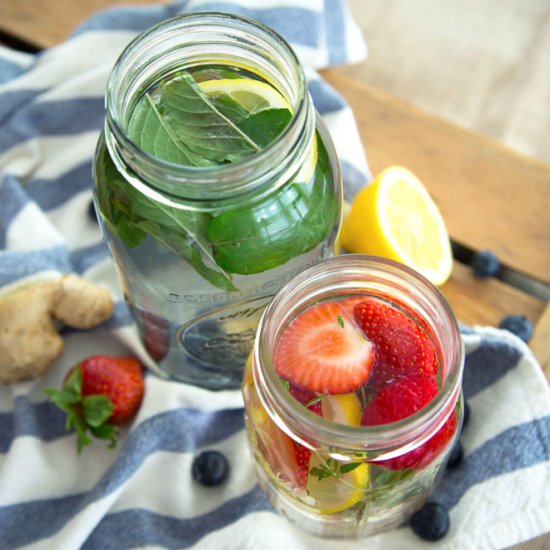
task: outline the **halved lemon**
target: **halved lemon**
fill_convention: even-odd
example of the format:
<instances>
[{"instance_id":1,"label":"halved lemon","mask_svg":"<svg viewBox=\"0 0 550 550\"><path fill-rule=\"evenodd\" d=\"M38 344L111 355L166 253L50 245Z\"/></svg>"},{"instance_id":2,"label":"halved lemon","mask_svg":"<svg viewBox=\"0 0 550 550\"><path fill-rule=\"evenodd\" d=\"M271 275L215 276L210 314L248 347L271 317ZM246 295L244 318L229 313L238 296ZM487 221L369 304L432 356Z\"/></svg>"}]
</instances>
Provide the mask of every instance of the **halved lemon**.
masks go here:
<instances>
[{"instance_id":1,"label":"halved lemon","mask_svg":"<svg viewBox=\"0 0 550 550\"><path fill-rule=\"evenodd\" d=\"M369 464L356 462L353 470L345 471L352 464L332 461L328 463L329 457L323 457L314 452L310 457L307 487L310 496L314 498L321 513L326 514L336 513L346 509L358 503L364 498L366 489L369 483ZM322 399L322 416L328 420L348 425L360 425L361 417L361 405L357 396L353 393L328 395ZM334 475L320 479L312 473L312 469L334 470Z\"/></svg>"},{"instance_id":2,"label":"halved lemon","mask_svg":"<svg viewBox=\"0 0 550 550\"><path fill-rule=\"evenodd\" d=\"M441 285L450 277L453 260L448 232L441 213L422 182L411 171L399 166L391 166L380 173L371 184L364 188L356 197L342 228L342 246L349 252L377 255L398 261L414 269L423 275L435 285Z\"/></svg>"},{"instance_id":3,"label":"halved lemon","mask_svg":"<svg viewBox=\"0 0 550 550\"><path fill-rule=\"evenodd\" d=\"M209 96L225 94L236 102L250 114L253 114L262 110L270 108L283 108L292 111L291 107L287 100L275 88L264 82L247 78L240 78L238 79L223 79L203 81L198 84L201 89Z\"/></svg>"}]
</instances>

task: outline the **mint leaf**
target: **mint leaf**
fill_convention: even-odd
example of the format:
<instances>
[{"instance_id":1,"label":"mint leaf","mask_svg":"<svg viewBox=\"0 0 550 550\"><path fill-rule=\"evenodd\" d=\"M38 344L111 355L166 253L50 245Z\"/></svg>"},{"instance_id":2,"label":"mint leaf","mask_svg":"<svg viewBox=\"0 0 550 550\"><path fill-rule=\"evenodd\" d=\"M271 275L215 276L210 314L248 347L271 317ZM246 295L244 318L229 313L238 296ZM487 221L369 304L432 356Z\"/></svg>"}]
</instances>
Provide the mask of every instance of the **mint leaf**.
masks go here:
<instances>
[{"instance_id":1,"label":"mint leaf","mask_svg":"<svg viewBox=\"0 0 550 550\"><path fill-rule=\"evenodd\" d=\"M146 94L146 101L140 101L140 108L136 115L135 123L129 125L128 131L131 138L145 150L161 158L182 164L201 166L239 161L259 151L260 147L213 104L188 73L181 74L161 87L158 103L154 104L150 95Z\"/></svg>"},{"instance_id":2,"label":"mint leaf","mask_svg":"<svg viewBox=\"0 0 550 550\"><path fill-rule=\"evenodd\" d=\"M256 143L261 147L265 147L274 141L283 131L287 126L293 116L290 111L286 109L266 109L249 116L238 123L239 128L251 138Z\"/></svg>"},{"instance_id":3,"label":"mint leaf","mask_svg":"<svg viewBox=\"0 0 550 550\"><path fill-rule=\"evenodd\" d=\"M332 190L327 153L318 135L318 162L313 183L292 183L285 185L278 191L261 202L222 212L211 220L207 230L207 236L213 247L213 255L217 264L227 272L245 275L259 273L279 266L312 249L322 241L333 227L337 214L337 201Z\"/></svg>"},{"instance_id":4,"label":"mint leaf","mask_svg":"<svg viewBox=\"0 0 550 550\"><path fill-rule=\"evenodd\" d=\"M340 474L344 474L352 471L358 467L361 466L362 462L351 462L353 463L348 463L340 465L339 472Z\"/></svg>"}]
</instances>

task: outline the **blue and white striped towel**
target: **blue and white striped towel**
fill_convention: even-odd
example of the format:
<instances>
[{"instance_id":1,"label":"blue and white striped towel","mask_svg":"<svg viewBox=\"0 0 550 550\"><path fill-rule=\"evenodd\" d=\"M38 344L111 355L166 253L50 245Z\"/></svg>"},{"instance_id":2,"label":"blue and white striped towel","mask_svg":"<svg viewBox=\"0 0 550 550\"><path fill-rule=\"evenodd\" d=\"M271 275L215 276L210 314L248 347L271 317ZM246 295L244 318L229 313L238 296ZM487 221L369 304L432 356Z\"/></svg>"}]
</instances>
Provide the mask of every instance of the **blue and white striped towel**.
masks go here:
<instances>
[{"instance_id":1,"label":"blue and white striped towel","mask_svg":"<svg viewBox=\"0 0 550 550\"><path fill-rule=\"evenodd\" d=\"M107 76L120 50L139 31L183 11L210 9L231 11L251 16L274 27L292 43L308 71L313 100L330 128L342 162L348 199L370 178L350 107L312 71L321 67L362 59L367 52L359 32L341 0L274 0L260 4L254 0L214 1L181 1L162 6L118 8L98 14L78 29L66 43L35 56L0 49L0 285L8 285L54 272L77 272L110 288L119 301L112 319L97 329L85 332L65 331L66 352L43 378L0 388L0 548L65 549L110 549L143 548L314 549L321 542L299 531L275 513L257 485L244 434L241 397L238 391L211 392L147 375L145 398L138 417L124 433L115 452L98 443L76 456L74 435L65 433L63 415L45 400L42 387L59 385L69 366L92 354L141 353L119 292L111 260L97 225L86 215L91 196L91 163L96 141L103 122L103 95ZM467 349L464 389L471 405L472 419L464 434L465 463L444 478L434 497L451 507L452 529L439 548L501 548L550 531L550 398L547 384L530 350L518 338L494 329L472 329L464 332ZM217 449L229 456L232 472L226 484L213 490L191 482L190 467L194 455L202 449ZM368 540L369 548L425 548L406 527ZM366 543L325 541L322 548L355 549Z\"/></svg>"}]
</instances>

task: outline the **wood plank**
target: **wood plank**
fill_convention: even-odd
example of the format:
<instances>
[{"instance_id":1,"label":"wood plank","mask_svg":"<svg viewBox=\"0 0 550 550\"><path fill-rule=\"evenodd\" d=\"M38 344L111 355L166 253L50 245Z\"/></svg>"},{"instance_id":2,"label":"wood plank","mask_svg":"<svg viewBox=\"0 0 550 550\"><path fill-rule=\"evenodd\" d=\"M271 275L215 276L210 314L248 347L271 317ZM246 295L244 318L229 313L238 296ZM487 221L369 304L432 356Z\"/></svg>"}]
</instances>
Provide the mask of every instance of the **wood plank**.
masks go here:
<instances>
[{"instance_id":1,"label":"wood plank","mask_svg":"<svg viewBox=\"0 0 550 550\"><path fill-rule=\"evenodd\" d=\"M441 210L453 240L475 250L492 249L508 267L543 281L550 282L550 165L521 155L486 137L464 130L431 115L408 103L332 69L323 72L324 77L344 96L354 110L371 167L374 173L392 164L401 164L412 170L426 185Z\"/></svg>"},{"instance_id":2,"label":"wood plank","mask_svg":"<svg viewBox=\"0 0 550 550\"><path fill-rule=\"evenodd\" d=\"M530 347L537 358L548 380L550 381L550 304L548 304L542 314L540 315L536 325L532 340L530 343Z\"/></svg>"},{"instance_id":3,"label":"wood plank","mask_svg":"<svg viewBox=\"0 0 550 550\"><path fill-rule=\"evenodd\" d=\"M80 0L76 1L68 0L41 1L33 0L19 0L15 1L3 0L0 4L0 32L41 48L51 47L62 42L67 38L77 25L81 24L87 17L100 10L122 4L127 5L145 5L166 3L170 0L129 0L124 2L108 0Z\"/></svg>"}]
</instances>

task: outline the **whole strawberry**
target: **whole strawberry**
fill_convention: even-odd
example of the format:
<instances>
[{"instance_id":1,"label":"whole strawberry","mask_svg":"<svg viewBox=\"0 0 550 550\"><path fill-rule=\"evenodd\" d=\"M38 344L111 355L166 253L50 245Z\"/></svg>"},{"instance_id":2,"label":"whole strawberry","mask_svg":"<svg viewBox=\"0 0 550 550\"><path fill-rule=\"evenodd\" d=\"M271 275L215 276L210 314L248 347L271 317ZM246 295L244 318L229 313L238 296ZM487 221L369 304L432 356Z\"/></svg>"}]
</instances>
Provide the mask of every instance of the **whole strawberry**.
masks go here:
<instances>
[{"instance_id":1,"label":"whole strawberry","mask_svg":"<svg viewBox=\"0 0 550 550\"><path fill-rule=\"evenodd\" d=\"M438 368L436 350L428 335L427 328L422 326L411 317L403 310L392 307L384 302L370 299L359 300L355 298L344 302L344 306L352 309L355 321L367 338L374 343L376 354L376 363L370 381L371 387L376 387L393 378L409 374L421 374L427 377L436 377Z\"/></svg>"},{"instance_id":2,"label":"whole strawberry","mask_svg":"<svg viewBox=\"0 0 550 550\"><path fill-rule=\"evenodd\" d=\"M410 416L428 404L435 396L438 390L435 379L420 373L402 375L391 380L382 386L365 407L361 424L367 426L374 426L392 423ZM376 463L392 470L401 470L407 468L419 469L431 463L442 451L453 438L457 428L457 419L454 410L443 426L427 441L415 449L403 455Z\"/></svg>"},{"instance_id":3,"label":"whole strawberry","mask_svg":"<svg viewBox=\"0 0 550 550\"><path fill-rule=\"evenodd\" d=\"M99 439L110 440L110 447L115 446L118 433L117 425L125 424L135 415L142 401L144 390L143 374L141 364L134 357L116 357L96 355L88 358L77 364L67 373L61 390L47 388L43 390L52 402L67 414L66 429L75 429L77 436L77 448L79 452L87 445L91 443L90 435Z\"/></svg>"}]
</instances>

